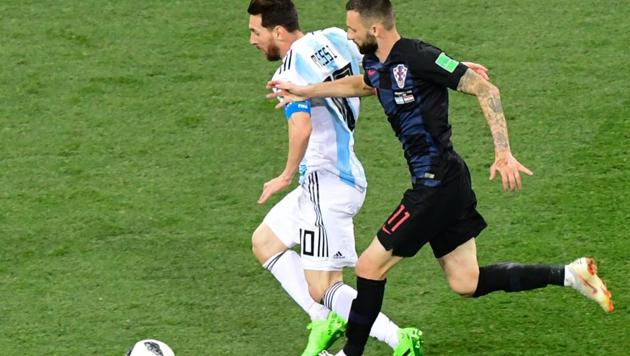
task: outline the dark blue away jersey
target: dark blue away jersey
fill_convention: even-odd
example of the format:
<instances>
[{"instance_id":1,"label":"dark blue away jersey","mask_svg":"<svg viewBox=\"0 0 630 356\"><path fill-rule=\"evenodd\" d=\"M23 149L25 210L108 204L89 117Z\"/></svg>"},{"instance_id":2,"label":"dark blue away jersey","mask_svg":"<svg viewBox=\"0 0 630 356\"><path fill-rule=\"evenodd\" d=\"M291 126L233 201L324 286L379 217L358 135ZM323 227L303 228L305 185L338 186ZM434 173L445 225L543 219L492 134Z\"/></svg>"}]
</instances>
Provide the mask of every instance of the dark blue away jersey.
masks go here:
<instances>
[{"instance_id":1,"label":"dark blue away jersey","mask_svg":"<svg viewBox=\"0 0 630 356\"><path fill-rule=\"evenodd\" d=\"M463 161L453 150L451 139L451 127L448 120L448 88L456 90L461 78L467 70L466 66L452 59L439 49L429 44L417 40L401 38L394 46L387 60L382 64L374 54L365 55L363 59L364 79L367 85L376 88L379 100L395 133L402 145L413 183L420 183L427 186L437 186L462 172Z\"/></svg>"}]
</instances>

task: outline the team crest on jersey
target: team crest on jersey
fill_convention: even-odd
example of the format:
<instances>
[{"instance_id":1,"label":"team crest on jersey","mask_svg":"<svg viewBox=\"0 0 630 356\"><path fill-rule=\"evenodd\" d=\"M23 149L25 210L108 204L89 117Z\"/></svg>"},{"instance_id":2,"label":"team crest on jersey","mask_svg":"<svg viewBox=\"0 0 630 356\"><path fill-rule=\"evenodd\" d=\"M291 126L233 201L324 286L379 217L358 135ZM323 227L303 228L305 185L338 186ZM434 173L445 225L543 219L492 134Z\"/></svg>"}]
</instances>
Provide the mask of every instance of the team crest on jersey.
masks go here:
<instances>
[{"instance_id":1,"label":"team crest on jersey","mask_svg":"<svg viewBox=\"0 0 630 356\"><path fill-rule=\"evenodd\" d=\"M403 64L399 64L393 68L393 73L397 84L400 89L404 88L406 77L408 71L407 67Z\"/></svg>"}]
</instances>

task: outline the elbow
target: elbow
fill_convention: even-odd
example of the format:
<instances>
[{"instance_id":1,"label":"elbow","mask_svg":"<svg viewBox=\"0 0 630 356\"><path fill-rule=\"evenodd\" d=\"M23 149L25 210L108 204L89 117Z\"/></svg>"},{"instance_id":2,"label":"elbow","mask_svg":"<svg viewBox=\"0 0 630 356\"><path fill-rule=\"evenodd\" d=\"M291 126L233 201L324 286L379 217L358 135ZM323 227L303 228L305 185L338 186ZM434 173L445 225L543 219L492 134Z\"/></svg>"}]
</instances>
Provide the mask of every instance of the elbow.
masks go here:
<instances>
[{"instance_id":1,"label":"elbow","mask_svg":"<svg viewBox=\"0 0 630 356\"><path fill-rule=\"evenodd\" d=\"M312 130L312 123L309 116L309 120L304 120L299 123L297 127L297 132L298 132L300 136L305 137L308 139L308 137L310 137Z\"/></svg>"},{"instance_id":2,"label":"elbow","mask_svg":"<svg viewBox=\"0 0 630 356\"><path fill-rule=\"evenodd\" d=\"M476 91L472 92L471 94L475 95L480 100L484 100L487 98L499 98L500 96L500 91L498 87L489 82L485 82L483 86L479 86Z\"/></svg>"},{"instance_id":3,"label":"elbow","mask_svg":"<svg viewBox=\"0 0 630 356\"><path fill-rule=\"evenodd\" d=\"M294 133L295 138L299 139L301 141L308 141L312 132L312 126L310 123L306 123L301 125L293 131Z\"/></svg>"},{"instance_id":4,"label":"elbow","mask_svg":"<svg viewBox=\"0 0 630 356\"><path fill-rule=\"evenodd\" d=\"M300 134L304 140L308 140L310 137L312 131L312 127L311 125L307 125L309 126L303 128L300 133Z\"/></svg>"},{"instance_id":5,"label":"elbow","mask_svg":"<svg viewBox=\"0 0 630 356\"><path fill-rule=\"evenodd\" d=\"M500 97L500 92L499 88L491 83L488 82L488 84L486 90L483 92L485 92L485 96L492 97Z\"/></svg>"}]
</instances>

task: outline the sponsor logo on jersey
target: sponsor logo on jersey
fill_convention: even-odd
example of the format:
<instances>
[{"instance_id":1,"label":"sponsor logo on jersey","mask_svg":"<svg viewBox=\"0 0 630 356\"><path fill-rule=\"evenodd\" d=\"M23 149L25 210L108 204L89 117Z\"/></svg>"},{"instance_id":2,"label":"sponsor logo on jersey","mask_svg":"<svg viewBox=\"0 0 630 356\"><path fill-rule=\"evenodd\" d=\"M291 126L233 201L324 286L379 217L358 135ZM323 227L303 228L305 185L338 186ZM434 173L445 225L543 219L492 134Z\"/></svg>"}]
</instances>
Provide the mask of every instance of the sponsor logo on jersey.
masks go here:
<instances>
[{"instance_id":1,"label":"sponsor logo on jersey","mask_svg":"<svg viewBox=\"0 0 630 356\"><path fill-rule=\"evenodd\" d=\"M412 90L405 90L407 91L402 91L394 92L394 98L397 105L402 105L414 102L415 100Z\"/></svg>"}]
</instances>

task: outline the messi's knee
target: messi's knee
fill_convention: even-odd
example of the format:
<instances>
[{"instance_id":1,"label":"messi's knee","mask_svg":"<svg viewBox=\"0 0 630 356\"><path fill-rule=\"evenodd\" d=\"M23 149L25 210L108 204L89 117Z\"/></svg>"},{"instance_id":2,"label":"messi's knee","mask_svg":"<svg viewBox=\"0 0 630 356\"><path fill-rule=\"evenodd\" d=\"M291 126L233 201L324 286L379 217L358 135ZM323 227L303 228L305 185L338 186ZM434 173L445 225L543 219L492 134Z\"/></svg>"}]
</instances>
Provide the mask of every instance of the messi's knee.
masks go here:
<instances>
[{"instance_id":1,"label":"messi's knee","mask_svg":"<svg viewBox=\"0 0 630 356\"><path fill-rule=\"evenodd\" d=\"M262 230L260 225L252 234L251 240L252 246L252 251L255 256L257 256L261 249L263 248L264 244L264 237L261 230Z\"/></svg>"},{"instance_id":2,"label":"messi's knee","mask_svg":"<svg viewBox=\"0 0 630 356\"><path fill-rule=\"evenodd\" d=\"M310 295L315 301L320 302L323 298L324 295L327 289L327 286L319 285L309 285L309 293Z\"/></svg>"},{"instance_id":3,"label":"messi's knee","mask_svg":"<svg viewBox=\"0 0 630 356\"><path fill-rule=\"evenodd\" d=\"M306 276L309 287L309 293L314 300L320 302L323 298L329 288L339 282L343 282L343 275L341 271L305 271Z\"/></svg>"},{"instance_id":4,"label":"messi's knee","mask_svg":"<svg viewBox=\"0 0 630 356\"><path fill-rule=\"evenodd\" d=\"M252 251L254 255L261 264L265 263L273 255L286 250L286 246L284 246L267 226L262 224L252 233Z\"/></svg>"}]
</instances>

